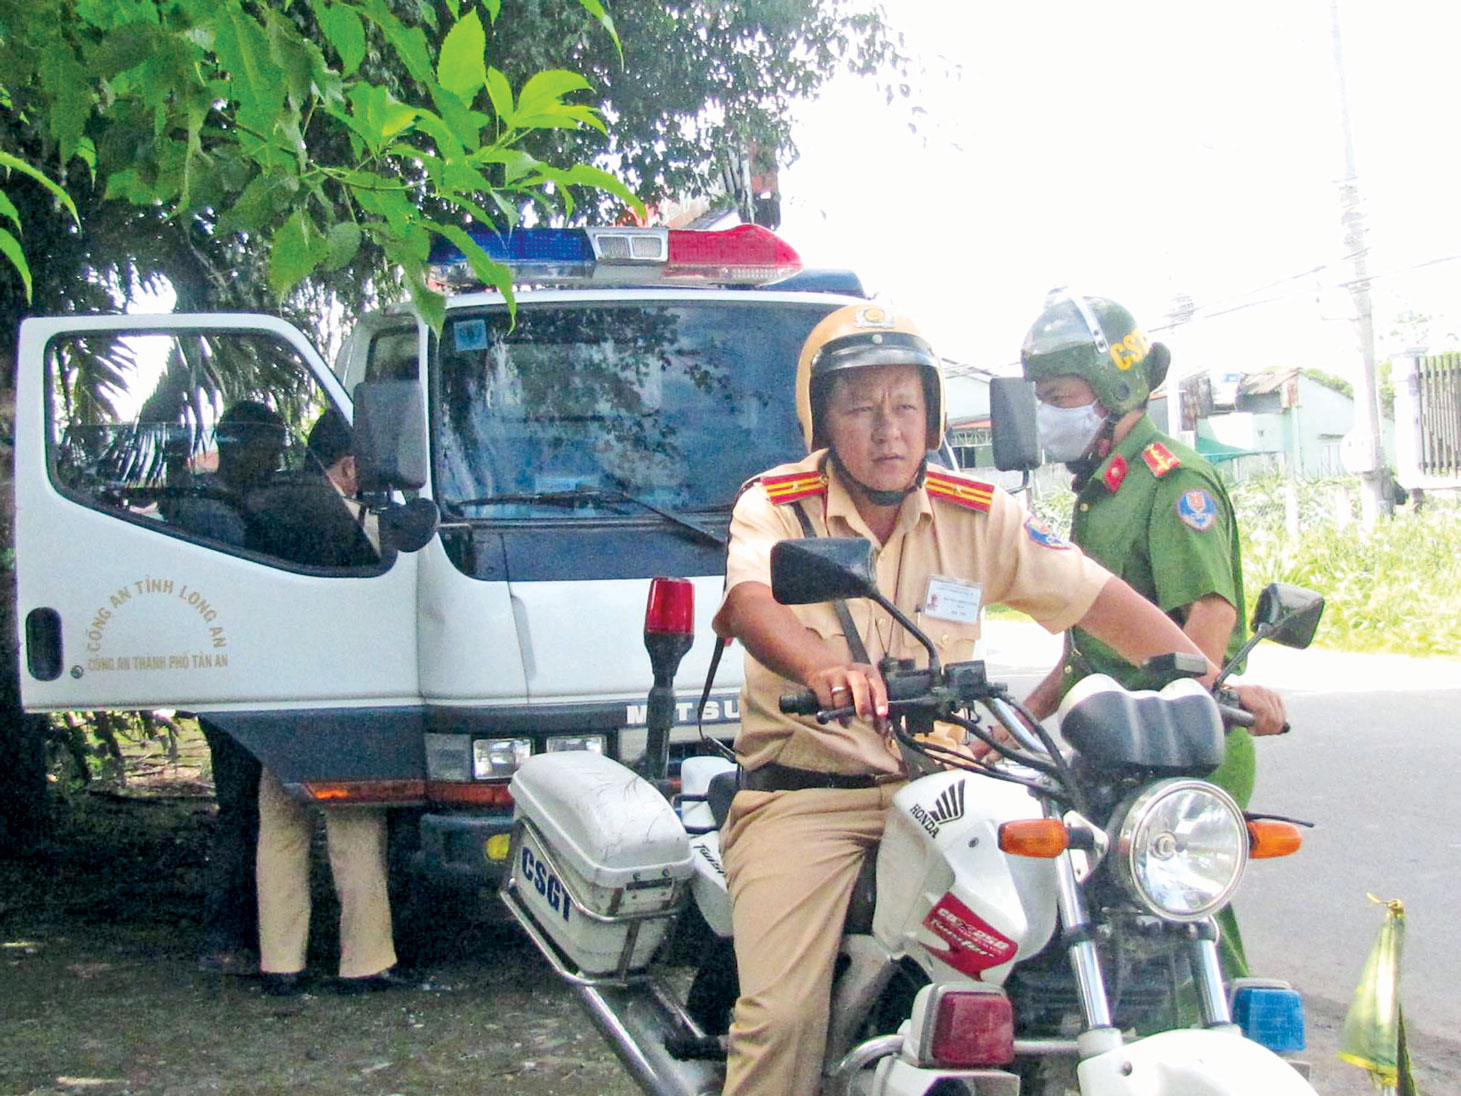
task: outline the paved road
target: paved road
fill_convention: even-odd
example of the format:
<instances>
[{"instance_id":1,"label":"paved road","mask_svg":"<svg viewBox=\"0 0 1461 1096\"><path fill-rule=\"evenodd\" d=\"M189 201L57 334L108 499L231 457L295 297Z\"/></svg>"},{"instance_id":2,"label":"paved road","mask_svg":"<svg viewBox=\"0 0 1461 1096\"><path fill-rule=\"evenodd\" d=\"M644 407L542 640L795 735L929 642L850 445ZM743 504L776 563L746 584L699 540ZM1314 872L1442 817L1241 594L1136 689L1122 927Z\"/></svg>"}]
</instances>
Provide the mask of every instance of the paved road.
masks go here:
<instances>
[{"instance_id":1,"label":"paved road","mask_svg":"<svg viewBox=\"0 0 1461 1096\"><path fill-rule=\"evenodd\" d=\"M1332 1062L1338 1030L1383 916L1365 895L1404 899L1408 911L1401 998L1417 1054L1422 1088L1431 1096L1461 1094L1461 908L1455 879L1461 846L1461 661L1289 650L1269 644L1256 649L1246 678L1274 686L1284 695L1295 730L1290 736L1259 743L1259 776L1252 807L1316 822L1296 858L1253 864L1238 901L1249 956L1256 972L1288 978L1306 995L1318 1090L1333 1096L1371 1092L1359 1070ZM995 619L986 630L987 657L993 677L1024 687L1055 660L1059 644L1033 625Z\"/></svg>"}]
</instances>

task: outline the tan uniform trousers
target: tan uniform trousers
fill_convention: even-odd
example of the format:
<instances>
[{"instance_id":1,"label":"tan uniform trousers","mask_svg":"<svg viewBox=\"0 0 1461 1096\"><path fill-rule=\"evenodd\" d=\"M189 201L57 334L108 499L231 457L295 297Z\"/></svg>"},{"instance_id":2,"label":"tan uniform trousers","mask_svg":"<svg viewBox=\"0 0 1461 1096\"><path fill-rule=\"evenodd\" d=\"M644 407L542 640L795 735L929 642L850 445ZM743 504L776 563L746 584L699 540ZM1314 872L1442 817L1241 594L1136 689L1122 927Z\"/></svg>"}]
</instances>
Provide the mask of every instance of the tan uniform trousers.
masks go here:
<instances>
[{"instance_id":1,"label":"tan uniform trousers","mask_svg":"<svg viewBox=\"0 0 1461 1096\"><path fill-rule=\"evenodd\" d=\"M260 779L257 878L261 971L272 973L295 973L305 968L310 912L310 847L314 826L312 809L287 794L273 772L265 767ZM386 821L383 809L356 807L324 808L331 872L340 907L340 977L368 977L395 965L386 865Z\"/></svg>"},{"instance_id":2,"label":"tan uniform trousers","mask_svg":"<svg viewBox=\"0 0 1461 1096\"><path fill-rule=\"evenodd\" d=\"M720 839L733 906L733 927L741 994L734 1009L724 1096L813 1096L818 1089L828 1026L831 980L849 899L864 857L882 838L886 815L899 781L864 790L820 789L771 792L739 791Z\"/></svg>"}]
</instances>

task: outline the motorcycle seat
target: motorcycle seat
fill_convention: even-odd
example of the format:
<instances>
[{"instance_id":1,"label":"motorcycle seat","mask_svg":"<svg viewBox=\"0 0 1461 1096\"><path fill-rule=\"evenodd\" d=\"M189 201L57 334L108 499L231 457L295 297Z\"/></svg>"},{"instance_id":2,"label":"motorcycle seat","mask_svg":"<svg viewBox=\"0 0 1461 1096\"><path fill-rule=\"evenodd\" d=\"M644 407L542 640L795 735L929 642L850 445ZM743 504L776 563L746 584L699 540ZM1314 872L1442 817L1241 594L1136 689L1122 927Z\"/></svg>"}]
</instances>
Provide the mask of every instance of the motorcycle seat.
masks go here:
<instances>
[{"instance_id":1,"label":"motorcycle seat","mask_svg":"<svg viewBox=\"0 0 1461 1096\"><path fill-rule=\"evenodd\" d=\"M724 828L732 801L738 789L737 770L729 770L718 774L710 779L706 792L706 801L710 808L716 829Z\"/></svg>"}]
</instances>

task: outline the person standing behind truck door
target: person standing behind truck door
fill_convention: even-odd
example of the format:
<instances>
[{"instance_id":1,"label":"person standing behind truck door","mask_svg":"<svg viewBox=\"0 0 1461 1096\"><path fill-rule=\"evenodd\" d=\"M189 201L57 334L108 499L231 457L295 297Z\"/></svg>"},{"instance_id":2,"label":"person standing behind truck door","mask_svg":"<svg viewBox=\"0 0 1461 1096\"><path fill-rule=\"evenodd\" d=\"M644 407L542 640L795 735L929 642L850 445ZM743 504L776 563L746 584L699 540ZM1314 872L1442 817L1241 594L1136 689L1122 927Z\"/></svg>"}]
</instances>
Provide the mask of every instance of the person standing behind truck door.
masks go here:
<instances>
[{"instance_id":1,"label":"person standing behind truck door","mask_svg":"<svg viewBox=\"0 0 1461 1096\"><path fill-rule=\"evenodd\" d=\"M258 937L254 869L258 832L259 761L228 734L201 716L198 720L208 746L218 814L210 845L204 909L204 938L198 961L200 971L251 976L257 970ZM165 521L196 534L242 547L249 537L244 505L247 494L268 484L277 472L284 449L285 427L279 415L261 401L239 400L224 411L215 427L218 461L217 473L189 477L187 494L165 497L158 505Z\"/></svg>"},{"instance_id":2,"label":"person standing behind truck door","mask_svg":"<svg viewBox=\"0 0 1461 1096\"><path fill-rule=\"evenodd\" d=\"M1027 334L1022 351L1023 374L1036 386L1040 435L1046 451L1074 472L1076 497L1071 540L1169 615L1214 663L1220 664L1242 644L1245 634L1243 587L1238 535L1230 500L1215 470L1193 450L1160 433L1146 411L1150 392L1165 378L1170 355L1165 345L1149 342L1128 311L1109 299L1056 292ZM1151 678L1078 627L1067 633L1064 657L1025 702L1039 718L1052 714L1071 685L1090 673L1105 673L1129 689L1159 688L1164 682ZM1255 760L1250 732L1236 727L1228 733L1225 763L1210 778L1246 807L1253 788ZM1268 689L1246 685L1239 690L1245 707L1259 718L1252 734L1280 734L1285 725L1282 701ZM1229 978L1247 975L1247 968L1235 917L1230 906L1220 916L1223 965Z\"/></svg>"},{"instance_id":3,"label":"person standing behind truck door","mask_svg":"<svg viewBox=\"0 0 1461 1096\"><path fill-rule=\"evenodd\" d=\"M331 872L340 907L338 985L342 992L366 992L408 985L410 981L397 974L387 882L387 825L383 807L324 807ZM291 996L304 989L310 911L310 850L314 813L286 791L274 772L265 767L259 783L259 833L257 874L260 939L260 975L266 994ZM311 431L306 447L323 469L330 494L324 499L310 492L295 495L298 508L291 530L315 516L331 534L323 543L324 565L338 565L353 558L364 564L377 559L373 518L353 498L358 490L349 424L332 408L324 413ZM350 521L341 527L337 510L350 514ZM282 520L280 499L269 510ZM268 525L260 520L262 534L268 536Z\"/></svg>"}]
</instances>

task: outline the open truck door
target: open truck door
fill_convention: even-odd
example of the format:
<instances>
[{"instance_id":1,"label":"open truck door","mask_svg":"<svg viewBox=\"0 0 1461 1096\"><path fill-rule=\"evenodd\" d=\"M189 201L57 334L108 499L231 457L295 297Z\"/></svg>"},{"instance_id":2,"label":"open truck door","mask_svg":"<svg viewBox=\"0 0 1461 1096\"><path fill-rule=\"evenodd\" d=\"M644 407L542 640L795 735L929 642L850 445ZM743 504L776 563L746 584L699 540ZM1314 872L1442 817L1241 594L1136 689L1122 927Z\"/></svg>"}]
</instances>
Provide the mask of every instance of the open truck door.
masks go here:
<instances>
[{"instance_id":1,"label":"open truck door","mask_svg":"<svg viewBox=\"0 0 1461 1096\"><path fill-rule=\"evenodd\" d=\"M176 708L198 712L232 734L293 787L336 796L351 783L375 789L365 798L417 801L424 789L416 636L416 556L381 545L373 518L333 489L305 441L322 414L332 408L350 419L350 398L312 346L294 327L265 315L53 317L26 320L20 332L16 397L15 497L22 692L28 710Z\"/></svg>"}]
</instances>

